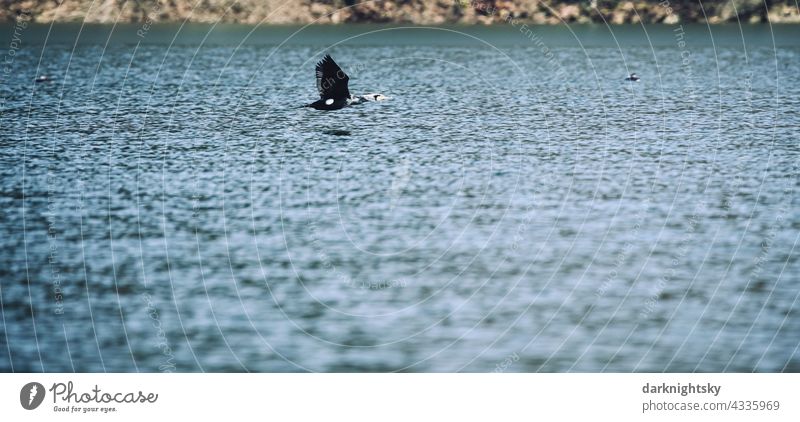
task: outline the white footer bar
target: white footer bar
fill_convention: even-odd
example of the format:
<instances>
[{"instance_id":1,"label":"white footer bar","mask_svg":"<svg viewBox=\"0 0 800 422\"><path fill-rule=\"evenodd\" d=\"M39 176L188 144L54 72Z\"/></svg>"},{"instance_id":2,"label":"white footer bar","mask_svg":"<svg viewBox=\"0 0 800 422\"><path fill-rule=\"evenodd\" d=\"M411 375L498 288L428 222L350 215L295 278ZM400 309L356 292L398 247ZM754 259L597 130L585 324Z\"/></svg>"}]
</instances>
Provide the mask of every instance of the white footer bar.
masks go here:
<instances>
[{"instance_id":1,"label":"white footer bar","mask_svg":"<svg viewBox=\"0 0 800 422\"><path fill-rule=\"evenodd\" d=\"M709 420L800 421L800 374L2 374L0 378L0 407L5 421L65 420L92 420L140 421L144 418L217 420L225 418L240 420L383 422L434 421L532 421L542 417L555 417L561 420L658 420L705 421Z\"/></svg>"}]
</instances>

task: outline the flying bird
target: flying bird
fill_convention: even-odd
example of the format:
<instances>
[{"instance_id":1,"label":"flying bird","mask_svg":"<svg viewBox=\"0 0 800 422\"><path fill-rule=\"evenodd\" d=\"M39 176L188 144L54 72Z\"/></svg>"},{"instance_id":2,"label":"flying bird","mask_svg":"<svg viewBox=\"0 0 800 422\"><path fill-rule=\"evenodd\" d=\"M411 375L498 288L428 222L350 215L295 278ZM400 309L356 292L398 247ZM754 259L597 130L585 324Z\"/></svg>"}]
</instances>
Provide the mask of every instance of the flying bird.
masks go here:
<instances>
[{"instance_id":1,"label":"flying bird","mask_svg":"<svg viewBox=\"0 0 800 422\"><path fill-rule=\"evenodd\" d=\"M353 105L361 104L366 102L381 101L391 98L381 94L376 93L361 95L351 95L348 87L349 77L339 66L330 55L326 55L316 66L316 82L320 97L320 99L304 106L313 108L319 110L336 110Z\"/></svg>"}]
</instances>

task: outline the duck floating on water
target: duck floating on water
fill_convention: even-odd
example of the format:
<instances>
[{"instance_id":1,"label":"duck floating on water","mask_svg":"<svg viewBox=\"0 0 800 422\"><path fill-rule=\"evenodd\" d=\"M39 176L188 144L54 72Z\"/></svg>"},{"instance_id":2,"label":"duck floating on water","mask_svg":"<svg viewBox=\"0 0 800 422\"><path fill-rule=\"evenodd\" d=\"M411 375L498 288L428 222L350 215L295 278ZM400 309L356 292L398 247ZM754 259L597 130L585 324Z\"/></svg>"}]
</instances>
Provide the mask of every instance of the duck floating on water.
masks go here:
<instances>
[{"instance_id":1,"label":"duck floating on water","mask_svg":"<svg viewBox=\"0 0 800 422\"><path fill-rule=\"evenodd\" d=\"M370 102L383 101L391 98L382 94L376 93L361 95L351 95L348 87L349 77L336 63L330 55L326 55L316 66L316 82L320 97L320 99L304 106L313 108L319 110L337 110L350 106Z\"/></svg>"},{"instance_id":2,"label":"duck floating on water","mask_svg":"<svg viewBox=\"0 0 800 422\"><path fill-rule=\"evenodd\" d=\"M634 73L631 73L630 76L625 79L627 81L638 82L640 79L641 78Z\"/></svg>"},{"instance_id":3,"label":"duck floating on water","mask_svg":"<svg viewBox=\"0 0 800 422\"><path fill-rule=\"evenodd\" d=\"M46 75L40 75L35 78L35 82L38 83L46 82L50 80L50 78Z\"/></svg>"}]
</instances>

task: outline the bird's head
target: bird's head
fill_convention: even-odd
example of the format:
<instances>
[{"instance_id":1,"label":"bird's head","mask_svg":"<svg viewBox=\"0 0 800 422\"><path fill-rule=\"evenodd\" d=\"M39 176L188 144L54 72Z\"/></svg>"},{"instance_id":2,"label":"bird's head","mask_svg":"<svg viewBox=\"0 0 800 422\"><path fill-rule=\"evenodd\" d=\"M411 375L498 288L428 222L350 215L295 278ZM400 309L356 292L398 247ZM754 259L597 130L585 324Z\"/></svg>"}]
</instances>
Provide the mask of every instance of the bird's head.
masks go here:
<instances>
[{"instance_id":1,"label":"bird's head","mask_svg":"<svg viewBox=\"0 0 800 422\"><path fill-rule=\"evenodd\" d=\"M365 96L368 100L373 101L382 101L387 100L392 98L379 93L371 93L373 94L368 94Z\"/></svg>"}]
</instances>

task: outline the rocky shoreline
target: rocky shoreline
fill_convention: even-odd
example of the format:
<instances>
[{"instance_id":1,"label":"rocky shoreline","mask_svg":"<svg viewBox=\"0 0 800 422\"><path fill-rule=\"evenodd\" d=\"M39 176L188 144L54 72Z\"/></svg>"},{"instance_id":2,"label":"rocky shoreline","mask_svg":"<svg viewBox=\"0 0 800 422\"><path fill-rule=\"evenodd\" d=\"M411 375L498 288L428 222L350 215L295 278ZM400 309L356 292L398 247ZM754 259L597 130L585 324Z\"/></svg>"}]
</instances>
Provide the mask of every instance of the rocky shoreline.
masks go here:
<instances>
[{"instance_id":1,"label":"rocky shoreline","mask_svg":"<svg viewBox=\"0 0 800 422\"><path fill-rule=\"evenodd\" d=\"M535 0L419 0L393 1L384 0L366 1L344 0L313 1L305 0L149 0L134 1L116 0L97 1L87 0L0 0L0 21L26 19L41 23L58 22L112 23L117 22L179 22L263 24L299 24L312 23L331 24L352 23L463 24L492 24L514 19L535 24L594 23L622 24L631 23L665 23L669 24L693 22L723 23L730 22L755 23L800 23L800 12L794 0L714 0L698 1L668 0L626 1L574 0L551 1Z\"/></svg>"}]
</instances>

